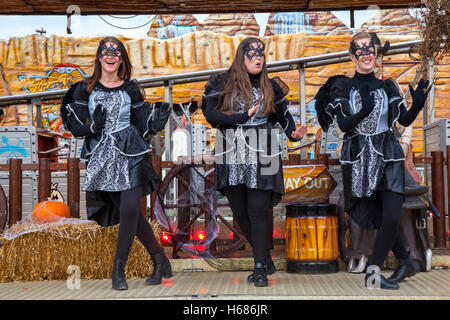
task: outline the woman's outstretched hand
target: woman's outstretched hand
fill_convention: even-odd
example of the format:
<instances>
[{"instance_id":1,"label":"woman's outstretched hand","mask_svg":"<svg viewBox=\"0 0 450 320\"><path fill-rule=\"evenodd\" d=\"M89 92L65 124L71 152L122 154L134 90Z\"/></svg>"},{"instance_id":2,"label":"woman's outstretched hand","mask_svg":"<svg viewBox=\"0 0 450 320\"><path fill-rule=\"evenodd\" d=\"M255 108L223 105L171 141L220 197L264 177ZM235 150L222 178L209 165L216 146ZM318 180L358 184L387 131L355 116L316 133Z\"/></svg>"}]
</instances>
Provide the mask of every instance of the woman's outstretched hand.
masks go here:
<instances>
[{"instance_id":1,"label":"woman's outstretched hand","mask_svg":"<svg viewBox=\"0 0 450 320\"><path fill-rule=\"evenodd\" d=\"M426 99L428 94L431 89L432 86L429 86L429 80L425 81L424 79L420 79L415 91L411 85L409 85L409 87L414 106L422 108L425 104Z\"/></svg>"},{"instance_id":2,"label":"woman's outstretched hand","mask_svg":"<svg viewBox=\"0 0 450 320\"><path fill-rule=\"evenodd\" d=\"M291 136L296 139L302 139L304 135L305 135L307 131L307 127L305 125L301 125L303 126L298 127L296 131L292 132Z\"/></svg>"},{"instance_id":3,"label":"woman's outstretched hand","mask_svg":"<svg viewBox=\"0 0 450 320\"><path fill-rule=\"evenodd\" d=\"M251 117L259 110L260 105L257 105L253 107L248 110L248 116Z\"/></svg>"}]
</instances>

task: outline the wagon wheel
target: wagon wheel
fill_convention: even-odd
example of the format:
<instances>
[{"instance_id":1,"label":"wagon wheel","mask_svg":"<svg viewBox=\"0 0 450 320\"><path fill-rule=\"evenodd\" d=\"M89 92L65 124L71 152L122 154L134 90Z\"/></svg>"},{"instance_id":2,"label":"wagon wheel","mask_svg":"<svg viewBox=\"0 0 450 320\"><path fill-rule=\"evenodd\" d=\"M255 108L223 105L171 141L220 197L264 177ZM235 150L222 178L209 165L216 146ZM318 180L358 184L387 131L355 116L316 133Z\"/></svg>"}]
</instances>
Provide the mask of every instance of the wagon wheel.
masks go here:
<instances>
[{"instance_id":1,"label":"wagon wheel","mask_svg":"<svg viewBox=\"0 0 450 320\"><path fill-rule=\"evenodd\" d=\"M1 185L0 187L0 232L1 232L5 229L8 213L7 199L6 197L3 189Z\"/></svg>"},{"instance_id":2,"label":"wagon wheel","mask_svg":"<svg viewBox=\"0 0 450 320\"><path fill-rule=\"evenodd\" d=\"M247 242L242 233L218 213L217 193L214 189L214 169L206 171L205 175L199 173L203 180L205 186L205 190L201 195L188 181L192 169L196 170L197 165L191 164L175 164L170 170L161 183L157 191L157 196L155 201L156 215L157 219L171 236L169 241L173 248L172 257L179 258L178 251L184 251L192 253L196 255L208 258L213 257L217 258L222 257L227 257L240 248ZM202 215L206 221L212 221L209 223L216 223L219 219L227 229L231 230L236 237L235 241L232 245L221 248L217 247L215 241L218 233L205 234L205 239L201 240L189 239L190 229L193 225ZM180 204L170 204L165 201L165 195L168 190L171 183L177 177L180 186L191 192L194 192L200 202L198 204L187 202ZM177 209L180 218L180 210L182 210L182 221L178 219L176 227L170 225L167 213L168 209ZM198 213L191 217L191 208L199 208ZM205 250L194 249L203 246ZM194 248L188 247L187 244L193 244Z\"/></svg>"}]
</instances>

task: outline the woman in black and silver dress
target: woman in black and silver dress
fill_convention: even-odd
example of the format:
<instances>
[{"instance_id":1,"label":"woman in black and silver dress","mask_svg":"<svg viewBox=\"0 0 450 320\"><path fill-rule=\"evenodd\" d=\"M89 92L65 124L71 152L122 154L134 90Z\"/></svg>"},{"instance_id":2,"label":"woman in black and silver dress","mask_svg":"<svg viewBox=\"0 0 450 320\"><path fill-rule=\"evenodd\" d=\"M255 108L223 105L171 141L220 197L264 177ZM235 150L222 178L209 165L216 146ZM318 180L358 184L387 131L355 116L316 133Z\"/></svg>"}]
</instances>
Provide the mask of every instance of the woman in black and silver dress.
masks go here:
<instances>
[{"instance_id":1,"label":"woman in black and silver dress","mask_svg":"<svg viewBox=\"0 0 450 320\"><path fill-rule=\"evenodd\" d=\"M416 90L409 86L413 102L411 108L407 111L405 101L392 79L382 80L376 78L373 71L378 49L369 33L362 32L354 35L349 48L350 56L355 65L356 71L352 78L343 76L335 78L331 88L331 102L326 109L330 121L336 115L338 126L345 134L340 159L343 170L345 205L345 211L350 213L353 220L363 229L377 229L372 255L369 260L366 276L366 286L387 289L399 289L398 283L410 276L414 275L415 271L400 235L399 227L402 210L405 176L404 153L394 134L395 130L394 125L397 120L402 126L409 126L415 119L423 107L429 90L427 82L421 80ZM391 249L399 261L399 267L388 280L380 274L380 270ZM327 121L322 119L321 126Z\"/></svg>"},{"instance_id":2,"label":"woman in black and silver dress","mask_svg":"<svg viewBox=\"0 0 450 320\"><path fill-rule=\"evenodd\" d=\"M251 245L254 253L255 271L248 278L248 282L254 282L255 286L268 286L267 274L273 274L276 270L269 253L270 222L269 217L270 209L279 202L284 191L284 187L279 138L279 130L273 128L278 122L291 141L299 141L307 131L306 126L302 126L297 129L288 108L288 103L285 97L289 89L279 78L269 79L265 59L265 44L257 38L247 38L239 44L233 63L229 70L221 74L212 76L205 87L204 99L202 108L206 119L216 129L215 154L215 189L222 191L228 199L233 214L245 236Z\"/></svg>"},{"instance_id":3,"label":"woman in black and silver dress","mask_svg":"<svg viewBox=\"0 0 450 320\"><path fill-rule=\"evenodd\" d=\"M145 283L152 285L161 283L162 277L172 277L170 264L156 238L151 227L140 208L140 199L155 190L158 178L149 161L150 146L147 140L150 134L155 134L163 128L169 115L168 105L164 103L157 109L146 103L140 89L135 81L130 80L132 68L128 55L122 43L114 37L109 37L100 41L96 55L93 76L86 80L76 83L64 97L61 112L65 126L76 137L85 137L80 159L87 160L86 175L81 190L86 191L88 218L96 221L103 226L110 226L120 222L112 279L112 288L118 290L127 290L127 286L124 270L135 234L148 252L154 263L153 274Z\"/></svg>"}]
</instances>

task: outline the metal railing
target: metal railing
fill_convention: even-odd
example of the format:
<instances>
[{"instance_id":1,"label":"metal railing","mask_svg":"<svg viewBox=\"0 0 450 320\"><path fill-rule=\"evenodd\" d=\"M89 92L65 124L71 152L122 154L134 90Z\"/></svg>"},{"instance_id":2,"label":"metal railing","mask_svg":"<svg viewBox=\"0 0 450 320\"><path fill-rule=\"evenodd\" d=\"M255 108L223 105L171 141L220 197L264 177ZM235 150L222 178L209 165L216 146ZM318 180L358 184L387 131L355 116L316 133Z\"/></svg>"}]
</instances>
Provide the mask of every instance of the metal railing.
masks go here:
<instances>
[{"instance_id":1,"label":"metal railing","mask_svg":"<svg viewBox=\"0 0 450 320\"><path fill-rule=\"evenodd\" d=\"M298 70L299 74L299 105L300 125L306 124L306 100L305 96L306 86L306 82L305 69L315 67L351 61L347 50L339 52L331 53L299 58L269 62L267 63L268 73L281 72L294 70ZM165 101L173 105L173 85L206 81L211 75L222 72L227 70L228 68L215 69L169 75L158 76L147 78L136 79L141 88L164 87L165 91ZM13 95L0 97L0 106L19 104L28 104L27 119L28 126L33 126L33 117L34 107L36 107L36 127L42 128L41 110L42 100L52 100L60 98L66 93L68 89L49 91L36 93ZM172 144L171 137L173 120L180 126L183 127L180 121L173 110L165 129L165 145L166 147L165 160L170 161L171 157ZM392 55L410 52L411 48L423 40L415 40L392 44L386 55ZM306 149L302 149L302 158L306 158ZM305 138L301 141L305 144Z\"/></svg>"},{"instance_id":2,"label":"metal railing","mask_svg":"<svg viewBox=\"0 0 450 320\"><path fill-rule=\"evenodd\" d=\"M301 67L308 68L350 61L349 55L347 51L340 51L340 52L318 55L315 56L268 62L267 65L269 72L280 72L298 69ZM225 71L229 68L219 68L210 70L182 73L174 75L166 75L147 78L137 79L138 83L144 88L167 86L170 81L172 85L205 81L212 75L221 72ZM60 98L66 93L68 89L59 90L4 96L0 97L0 106L29 103L34 99L49 100ZM408 53L411 47L421 42L421 40L410 41L392 44L386 55L391 55L403 53Z\"/></svg>"}]
</instances>

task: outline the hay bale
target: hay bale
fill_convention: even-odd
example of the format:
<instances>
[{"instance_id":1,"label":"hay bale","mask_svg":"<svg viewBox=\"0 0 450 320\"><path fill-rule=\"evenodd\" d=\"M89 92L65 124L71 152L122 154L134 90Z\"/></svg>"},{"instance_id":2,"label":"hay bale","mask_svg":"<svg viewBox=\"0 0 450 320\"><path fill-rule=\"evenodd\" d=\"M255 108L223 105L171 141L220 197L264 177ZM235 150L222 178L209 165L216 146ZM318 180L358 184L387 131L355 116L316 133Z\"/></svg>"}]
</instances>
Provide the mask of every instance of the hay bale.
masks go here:
<instances>
[{"instance_id":1,"label":"hay bale","mask_svg":"<svg viewBox=\"0 0 450 320\"><path fill-rule=\"evenodd\" d=\"M92 221L84 223L71 223L69 218L67 223L56 225L50 225L42 230L42 224L37 225L30 220L16 225L7 230L9 234L16 233L21 235L10 240L5 237L6 232L0 236L0 282L21 281L64 280L68 279L68 267L73 264L79 267L81 274L81 279L107 279L111 278L119 225L105 228ZM136 238L131 249L125 271L127 278L143 278L152 273L153 265L149 255L142 244ZM150 223L157 239L159 239L160 227L157 221L151 221ZM22 231L37 228L41 230L26 233Z\"/></svg>"}]
</instances>

